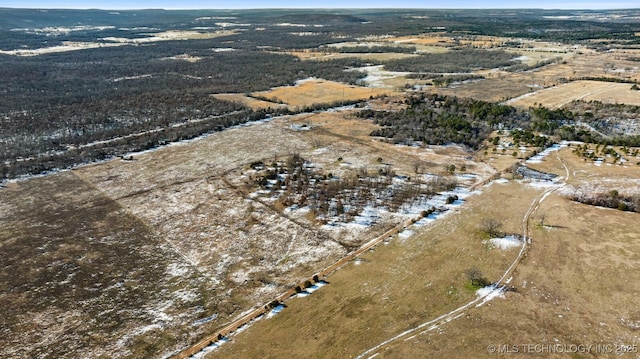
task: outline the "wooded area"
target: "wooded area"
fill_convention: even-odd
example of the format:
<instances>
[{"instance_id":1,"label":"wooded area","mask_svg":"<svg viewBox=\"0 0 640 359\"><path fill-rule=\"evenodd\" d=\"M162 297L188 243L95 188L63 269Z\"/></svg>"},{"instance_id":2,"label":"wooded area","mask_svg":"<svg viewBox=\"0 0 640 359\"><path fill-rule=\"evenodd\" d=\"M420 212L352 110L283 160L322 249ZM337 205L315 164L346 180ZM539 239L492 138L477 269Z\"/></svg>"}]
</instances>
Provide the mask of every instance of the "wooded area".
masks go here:
<instances>
[{"instance_id":1,"label":"wooded area","mask_svg":"<svg viewBox=\"0 0 640 359\"><path fill-rule=\"evenodd\" d=\"M29 56L18 56L0 53L0 87L3 91L0 106L0 178L11 178L119 155L206 133L269 115L263 111L256 113L240 105L211 98L214 93L246 93L292 84L297 80L313 77L353 84L365 76L363 72L349 70L367 65L384 65L387 70L412 72L414 78L431 79L435 86L482 78L468 74L471 70L500 67L520 71L547 63L527 66L513 60L517 55L498 49L453 49L448 52L380 62L354 58L325 61L300 61L297 57L275 51L309 49L344 52L415 52L417 47L404 45L325 47L330 43L354 41L365 36L371 38L446 31L455 40L481 35L517 36L565 41L613 34L612 41L622 41L626 44L637 43L640 26L624 19L599 22L551 19L555 16L578 16L571 12L543 10L505 12L497 11L397 10L299 10L239 11L191 10L187 11L135 10L131 11L0 9L0 49L4 51L45 48L71 43L93 43L104 47ZM413 123L417 113L430 117L425 123L382 129L380 135L398 140L421 139L435 143L459 142L474 147L493 125L494 117L483 118L467 111L465 101L448 100L443 107L427 110L427 105L402 114L376 114L381 125L398 115L413 118L394 122ZM189 31L206 37L123 44L114 44L115 39L144 39L163 31ZM594 134L566 128L560 123L551 130L567 138L589 140ZM499 121L509 123L509 115L499 114ZM589 46L606 47L606 43L585 43ZM637 143L633 138L624 138L625 143ZM466 74L442 76L450 72Z\"/></svg>"},{"instance_id":2,"label":"wooded area","mask_svg":"<svg viewBox=\"0 0 640 359\"><path fill-rule=\"evenodd\" d=\"M476 150L492 131L500 126L506 129L511 129L519 127L527 127L530 117L528 113L509 106L468 99L463 99L435 94L420 94L407 99L408 108L402 111L395 112L364 110L359 113L359 117L372 119L383 128L373 131L370 135L388 138L395 143L411 144L415 141L438 145L452 143L463 144Z\"/></svg>"}]
</instances>

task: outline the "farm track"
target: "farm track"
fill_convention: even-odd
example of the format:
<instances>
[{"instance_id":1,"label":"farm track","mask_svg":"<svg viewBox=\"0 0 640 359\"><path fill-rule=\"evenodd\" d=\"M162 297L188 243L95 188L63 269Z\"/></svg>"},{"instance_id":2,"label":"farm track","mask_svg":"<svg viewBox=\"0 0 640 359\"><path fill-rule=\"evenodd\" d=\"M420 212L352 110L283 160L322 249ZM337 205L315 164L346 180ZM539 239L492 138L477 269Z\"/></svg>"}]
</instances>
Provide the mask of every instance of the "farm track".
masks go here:
<instances>
[{"instance_id":1,"label":"farm track","mask_svg":"<svg viewBox=\"0 0 640 359\"><path fill-rule=\"evenodd\" d=\"M231 322L215 332L207 336L200 341L188 348L171 357L171 359L182 359L190 357L200 352L210 345L221 339L229 336L245 325L249 324L253 321L268 313L271 309L270 303L276 302L281 303L291 298L296 293L295 286L283 293L270 302L262 305L254 309L250 312ZM420 218L413 218L402 222L378 236L365 243L356 250L349 253L339 260L318 272L306 280L298 283L299 287L304 288L305 282L316 281L325 278L338 269L362 254L370 250L379 244L384 240L396 234L416 222ZM251 198L246 191L231 183L225 176L234 170L229 170L221 177L226 185L244 195L266 206L285 218L305 228L314 229L306 224L295 220L274 208L269 204L255 198ZM473 185L473 188L483 185L496 178L495 175Z\"/></svg>"},{"instance_id":2,"label":"farm track","mask_svg":"<svg viewBox=\"0 0 640 359\"><path fill-rule=\"evenodd\" d=\"M419 335L429 332L442 326L464 315L464 312L480 306L485 302L492 299L492 295L490 294L484 296L480 296L469 302L445 314L407 330L393 337L382 342L358 355L355 359L373 358L380 354L381 350L388 348L394 345L398 345ZM523 243L518 255L509 267L498 281L492 284L493 292L503 292L511 281L513 274L519 265L527 255L531 243L530 232L530 223L531 217L537 210L544 199L550 194L563 186L566 182L567 178L565 178L562 183L550 187L534 198L522 220L523 230ZM568 175L569 171L563 160L558 156Z\"/></svg>"}]
</instances>

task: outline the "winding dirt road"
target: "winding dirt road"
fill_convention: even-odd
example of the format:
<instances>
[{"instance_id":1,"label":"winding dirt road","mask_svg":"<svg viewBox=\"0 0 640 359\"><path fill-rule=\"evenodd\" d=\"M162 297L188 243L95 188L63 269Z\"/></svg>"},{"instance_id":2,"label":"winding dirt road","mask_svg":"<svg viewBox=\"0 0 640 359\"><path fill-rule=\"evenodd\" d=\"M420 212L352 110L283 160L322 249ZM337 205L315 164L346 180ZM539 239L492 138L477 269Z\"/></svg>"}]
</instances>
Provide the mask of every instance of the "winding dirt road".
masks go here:
<instances>
[{"instance_id":1,"label":"winding dirt road","mask_svg":"<svg viewBox=\"0 0 640 359\"><path fill-rule=\"evenodd\" d=\"M370 359L375 357L383 350L390 347L411 339L418 335L431 331L464 315L465 311L481 306L488 301L503 293L506 289L512 278L514 272L525 256L531 243L530 232L530 222L532 215L536 212L540 205L551 193L564 186L569 174L569 169L558 155L558 158L566 170L567 176L563 181L548 188L534 198L522 220L523 236L522 246L518 255L509 267L498 281L491 285L490 290L484 294L465 304L447 313L405 331L374 346L357 356L356 359L368 358Z\"/></svg>"}]
</instances>

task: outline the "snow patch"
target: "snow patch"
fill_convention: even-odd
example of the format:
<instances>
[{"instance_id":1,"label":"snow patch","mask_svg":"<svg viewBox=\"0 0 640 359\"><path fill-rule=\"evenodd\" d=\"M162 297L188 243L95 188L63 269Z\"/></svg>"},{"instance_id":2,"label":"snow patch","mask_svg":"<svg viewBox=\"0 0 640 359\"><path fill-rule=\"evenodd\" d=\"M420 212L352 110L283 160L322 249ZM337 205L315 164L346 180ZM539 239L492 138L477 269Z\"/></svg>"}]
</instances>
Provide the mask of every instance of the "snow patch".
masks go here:
<instances>
[{"instance_id":1,"label":"snow patch","mask_svg":"<svg viewBox=\"0 0 640 359\"><path fill-rule=\"evenodd\" d=\"M329 283L324 281L320 281L305 289L306 292L312 293L317 290Z\"/></svg>"},{"instance_id":2,"label":"snow patch","mask_svg":"<svg viewBox=\"0 0 640 359\"><path fill-rule=\"evenodd\" d=\"M404 230L398 234L398 237L403 240L405 240L412 236L414 233L414 231L410 230Z\"/></svg>"},{"instance_id":3,"label":"snow patch","mask_svg":"<svg viewBox=\"0 0 640 359\"><path fill-rule=\"evenodd\" d=\"M218 316L218 314L216 313L212 315L211 316L200 319L197 320L192 323L192 326L196 326L199 325L204 324L216 319Z\"/></svg>"},{"instance_id":4,"label":"snow patch","mask_svg":"<svg viewBox=\"0 0 640 359\"><path fill-rule=\"evenodd\" d=\"M553 152L555 152L561 149L562 148L567 147L568 143L568 142L564 141L559 144L555 144L547 148L538 154L534 156L531 157L525 161L526 163L531 164L542 163L545 158Z\"/></svg>"},{"instance_id":5,"label":"snow patch","mask_svg":"<svg viewBox=\"0 0 640 359\"><path fill-rule=\"evenodd\" d=\"M223 344L229 341L229 339L225 337L224 337L206 347L197 353L191 356L190 358L193 359L200 359L205 358L208 353L216 349L222 345Z\"/></svg>"},{"instance_id":6,"label":"snow patch","mask_svg":"<svg viewBox=\"0 0 640 359\"><path fill-rule=\"evenodd\" d=\"M482 301L475 306L477 307L482 306L487 302L498 297L500 298L504 298L504 294L505 288L500 286L492 285L487 286L477 290L476 293L479 298L482 298Z\"/></svg>"},{"instance_id":7,"label":"snow patch","mask_svg":"<svg viewBox=\"0 0 640 359\"><path fill-rule=\"evenodd\" d=\"M189 268L181 263L172 263L167 266L167 267L166 271L167 275L174 277L180 277L185 275L189 272Z\"/></svg>"},{"instance_id":8,"label":"snow patch","mask_svg":"<svg viewBox=\"0 0 640 359\"><path fill-rule=\"evenodd\" d=\"M269 318L270 318L278 314L283 310L285 309L285 307L282 303L274 308L268 313L266 317Z\"/></svg>"},{"instance_id":9,"label":"snow patch","mask_svg":"<svg viewBox=\"0 0 640 359\"><path fill-rule=\"evenodd\" d=\"M522 241L516 236L511 235L513 236L508 236L500 238L493 238L488 241L494 246L504 250L515 247L518 247L522 245Z\"/></svg>"}]
</instances>

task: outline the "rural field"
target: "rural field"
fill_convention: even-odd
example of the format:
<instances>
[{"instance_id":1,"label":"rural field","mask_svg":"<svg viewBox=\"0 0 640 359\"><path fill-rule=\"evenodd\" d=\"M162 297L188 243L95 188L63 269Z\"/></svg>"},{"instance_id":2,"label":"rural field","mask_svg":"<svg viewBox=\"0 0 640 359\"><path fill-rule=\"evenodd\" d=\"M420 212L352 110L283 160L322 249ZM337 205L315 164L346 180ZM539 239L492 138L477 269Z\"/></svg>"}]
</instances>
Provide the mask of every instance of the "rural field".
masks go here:
<instances>
[{"instance_id":1,"label":"rural field","mask_svg":"<svg viewBox=\"0 0 640 359\"><path fill-rule=\"evenodd\" d=\"M555 109L560 108L569 103L576 100L589 101L597 101L605 103L614 104L620 103L637 106L640 106L640 91L632 89L629 84L621 83L610 83L594 81L574 81L567 84L558 85L558 86L529 94L507 101L508 104L519 107L528 107L540 104L546 107Z\"/></svg>"},{"instance_id":2,"label":"rural field","mask_svg":"<svg viewBox=\"0 0 640 359\"><path fill-rule=\"evenodd\" d=\"M362 86L349 86L341 83L319 79L300 80L295 86L288 86L275 88L265 92L258 92L253 94L253 96L270 99L274 102L278 103L282 102L293 108L309 106L320 103L330 103L344 101L362 100L383 95L392 95L391 91L385 89L361 87Z\"/></svg>"},{"instance_id":3,"label":"rural field","mask_svg":"<svg viewBox=\"0 0 640 359\"><path fill-rule=\"evenodd\" d=\"M502 222L506 233L521 234L527 225L531 243L509 282L516 290L502 293L493 300L459 311L451 321L437 321L368 353L364 358L378 353L381 357L398 358L422 356L426 353L446 358L466 356L491 358L497 354L487 349L491 345L517 346L522 353L526 344L553 345L597 345L602 344L638 346L634 330L640 318L633 300L640 288L631 278L635 278L638 244L636 215L607 209L595 209L567 200L566 193L574 187L618 179L621 185L639 173L637 166L608 166L608 174L581 176L594 165L578 162L566 148L559 153L562 162L550 155L539 167L564 175L563 163L567 166L570 176L566 183L557 185L516 180L501 180L478 189L460 209L428 226L411 228L414 233L409 238L399 235L348 265L326 280L330 283L309 296L288 301L286 309L272 318L261 319L220 348L213 357L242 357L296 355L356 357L388 339L452 311L479 295L468 286L464 273L470 267L481 268L490 281L497 281L517 256L519 247L504 249L488 244L480 228L482 218L497 218ZM540 198L539 206L528 212L535 197ZM557 188L541 198L540 194L553 186ZM599 356L613 357L620 354L601 352ZM621 355L636 357L634 352ZM613 298L606 293L620 293Z\"/></svg>"},{"instance_id":4,"label":"rural field","mask_svg":"<svg viewBox=\"0 0 640 359\"><path fill-rule=\"evenodd\" d=\"M141 11L61 10L57 17L30 10L0 9L8 24L0 24L0 78L7 98L0 105L0 352L1 358L458 358L529 357L639 358L640 224L640 51L636 10L598 12L535 10L422 11L344 10Z\"/></svg>"}]
</instances>

